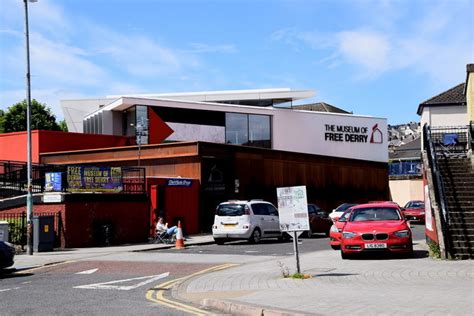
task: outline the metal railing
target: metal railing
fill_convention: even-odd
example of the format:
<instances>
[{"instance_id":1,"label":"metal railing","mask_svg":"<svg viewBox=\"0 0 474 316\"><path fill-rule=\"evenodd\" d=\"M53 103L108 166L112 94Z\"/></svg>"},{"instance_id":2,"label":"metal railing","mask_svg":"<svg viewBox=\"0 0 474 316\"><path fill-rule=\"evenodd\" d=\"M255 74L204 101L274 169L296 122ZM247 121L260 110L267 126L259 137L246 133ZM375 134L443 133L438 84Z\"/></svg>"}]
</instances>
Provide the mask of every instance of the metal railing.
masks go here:
<instances>
[{"instance_id":1,"label":"metal railing","mask_svg":"<svg viewBox=\"0 0 474 316\"><path fill-rule=\"evenodd\" d=\"M421 174L422 166L421 161L392 161L390 162L389 163L389 175L392 176L421 176L422 172Z\"/></svg>"},{"instance_id":2,"label":"metal railing","mask_svg":"<svg viewBox=\"0 0 474 316\"><path fill-rule=\"evenodd\" d=\"M437 150L437 155L463 154L467 153L471 147L472 141L472 132L470 126L444 126L442 127L430 127L430 135L432 143L434 144Z\"/></svg>"},{"instance_id":3,"label":"metal railing","mask_svg":"<svg viewBox=\"0 0 474 316\"><path fill-rule=\"evenodd\" d=\"M16 162L0 161L0 199L3 198L25 195L27 191L27 174L26 163ZM144 168L128 167L121 167L122 173L122 177L123 189L121 193L128 194L141 194L146 193L146 176ZM63 176L62 182L63 186L62 191L68 192L67 179L67 165L32 165L32 193L41 193L45 191L45 175L49 172L61 172Z\"/></svg>"},{"instance_id":4,"label":"metal railing","mask_svg":"<svg viewBox=\"0 0 474 316\"><path fill-rule=\"evenodd\" d=\"M441 227L443 234L443 239L445 244L446 254L448 258L451 253L452 247L449 236L449 229L450 219L448 211L447 206L445 191L443 180L441 173L439 169L437 147L433 141L431 128L426 124L423 127L423 137L424 150L426 151L432 175L433 182L433 186L435 189L435 196L439 205L441 210L441 214L440 218L441 222Z\"/></svg>"},{"instance_id":5,"label":"metal railing","mask_svg":"<svg viewBox=\"0 0 474 316\"><path fill-rule=\"evenodd\" d=\"M27 231L26 212L16 213L4 212L0 212L0 221L6 221L10 224L8 225L9 237L9 241L13 244L18 245L22 247L23 250L26 245L27 241L27 237L26 233ZM54 247L61 247L61 242L62 220L60 212L50 212L48 213L34 213L33 216L54 216Z\"/></svg>"}]
</instances>

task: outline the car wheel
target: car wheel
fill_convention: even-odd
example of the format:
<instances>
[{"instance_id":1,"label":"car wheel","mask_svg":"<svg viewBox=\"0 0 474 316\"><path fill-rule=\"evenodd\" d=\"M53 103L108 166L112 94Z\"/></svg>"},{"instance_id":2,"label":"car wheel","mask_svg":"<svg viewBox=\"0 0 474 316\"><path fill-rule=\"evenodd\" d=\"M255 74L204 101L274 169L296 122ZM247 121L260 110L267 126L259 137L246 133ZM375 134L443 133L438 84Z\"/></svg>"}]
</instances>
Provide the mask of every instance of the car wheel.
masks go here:
<instances>
[{"instance_id":1,"label":"car wheel","mask_svg":"<svg viewBox=\"0 0 474 316\"><path fill-rule=\"evenodd\" d=\"M350 257L350 255L346 253L341 249L341 258L345 260L345 259L349 259Z\"/></svg>"},{"instance_id":2,"label":"car wheel","mask_svg":"<svg viewBox=\"0 0 474 316\"><path fill-rule=\"evenodd\" d=\"M290 240L290 236L286 233L282 233L282 234L279 238L278 236L278 241L282 242L286 242Z\"/></svg>"},{"instance_id":3,"label":"car wheel","mask_svg":"<svg viewBox=\"0 0 474 316\"><path fill-rule=\"evenodd\" d=\"M335 245L331 245L331 248L335 250L339 250L340 248L340 246Z\"/></svg>"},{"instance_id":4,"label":"car wheel","mask_svg":"<svg viewBox=\"0 0 474 316\"><path fill-rule=\"evenodd\" d=\"M259 229L257 228L256 227L252 233L251 237L249 238L249 242L252 243L256 244L260 242L261 238L261 233Z\"/></svg>"},{"instance_id":5,"label":"car wheel","mask_svg":"<svg viewBox=\"0 0 474 316\"><path fill-rule=\"evenodd\" d=\"M218 245L223 245L225 243L225 239L223 238L214 238L215 243Z\"/></svg>"},{"instance_id":6,"label":"car wheel","mask_svg":"<svg viewBox=\"0 0 474 316\"><path fill-rule=\"evenodd\" d=\"M311 226L307 232L306 231L306 236L309 238L313 238L313 236L314 232L312 231Z\"/></svg>"},{"instance_id":7,"label":"car wheel","mask_svg":"<svg viewBox=\"0 0 474 316\"><path fill-rule=\"evenodd\" d=\"M329 237L330 235L330 230L328 229L325 233L325 237Z\"/></svg>"}]
</instances>

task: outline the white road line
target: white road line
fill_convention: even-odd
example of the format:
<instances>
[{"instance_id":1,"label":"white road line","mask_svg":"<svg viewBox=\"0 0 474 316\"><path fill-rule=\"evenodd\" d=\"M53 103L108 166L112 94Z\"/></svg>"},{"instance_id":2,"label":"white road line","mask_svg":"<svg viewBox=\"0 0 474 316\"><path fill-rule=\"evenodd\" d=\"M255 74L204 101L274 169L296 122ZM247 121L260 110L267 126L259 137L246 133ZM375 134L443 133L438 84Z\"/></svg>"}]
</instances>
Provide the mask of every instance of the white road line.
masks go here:
<instances>
[{"instance_id":1,"label":"white road line","mask_svg":"<svg viewBox=\"0 0 474 316\"><path fill-rule=\"evenodd\" d=\"M0 292L4 292L13 290L20 289L20 287L16 287L14 288L4 289L0 289Z\"/></svg>"},{"instance_id":2,"label":"white road line","mask_svg":"<svg viewBox=\"0 0 474 316\"><path fill-rule=\"evenodd\" d=\"M98 268L94 269L93 269L82 271L83 272L78 272L75 274L91 274L96 272L97 270L98 272Z\"/></svg>"},{"instance_id":3,"label":"white road line","mask_svg":"<svg viewBox=\"0 0 474 316\"><path fill-rule=\"evenodd\" d=\"M162 274L158 275L147 276L127 279L92 284L77 286L73 288L81 289L101 289L124 290L129 290L137 288L144 285L166 277L170 274L167 272ZM111 284L121 283L128 282L135 280L142 280L146 279L146 280L137 284L128 286L112 285Z\"/></svg>"}]
</instances>

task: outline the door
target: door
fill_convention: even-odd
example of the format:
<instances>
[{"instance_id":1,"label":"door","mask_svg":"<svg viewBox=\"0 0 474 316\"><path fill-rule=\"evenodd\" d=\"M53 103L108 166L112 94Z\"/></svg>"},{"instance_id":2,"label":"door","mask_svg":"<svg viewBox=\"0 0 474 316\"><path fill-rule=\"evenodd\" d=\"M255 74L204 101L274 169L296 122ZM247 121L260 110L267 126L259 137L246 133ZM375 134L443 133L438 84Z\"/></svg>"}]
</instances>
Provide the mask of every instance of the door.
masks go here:
<instances>
[{"instance_id":1,"label":"door","mask_svg":"<svg viewBox=\"0 0 474 316\"><path fill-rule=\"evenodd\" d=\"M269 228L268 233L272 235L279 236L281 235L281 233L279 225L279 218L278 211L273 205L269 204L265 204L267 210L268 216L268 226Z\"/></svg>"}]
</instances>

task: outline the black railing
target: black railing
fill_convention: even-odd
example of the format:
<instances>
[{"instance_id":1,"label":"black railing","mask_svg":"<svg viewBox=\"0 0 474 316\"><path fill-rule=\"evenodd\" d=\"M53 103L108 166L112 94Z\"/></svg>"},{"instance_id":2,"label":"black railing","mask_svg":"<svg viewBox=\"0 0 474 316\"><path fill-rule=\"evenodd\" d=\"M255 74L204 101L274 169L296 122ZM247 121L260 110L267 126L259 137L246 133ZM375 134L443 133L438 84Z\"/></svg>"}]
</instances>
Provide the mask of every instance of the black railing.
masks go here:
<instances>
[{"instance_id":1,"label":"black railing","mask_svg":"<svg viewBox=\"0 0 474 316\"><path fill-rule=\"evenodd\" d=\"M25 245L26 247L27 238L26 234L27 230L27 217L26 212L16 213L0 212L0 221L8 221L9 240L12 244L19 245L24 249ZM54 216L54 247L61 247L61 241L62 221L60 212L51 212L49 213L44 213L38 214L34 213L33 216Z\"/></svg>"},{"instance_id":2,"label":"black railing","mask_svg":"<svg viewBox=\"0 0 474 316\"><path fill-rule=\"evenodd\" d=\"M393 161L389 162L389 175L392 176L421 176L421 170L422 168L421 161Z\"/></svg>"},{"instance_id":3,"label":"black railing","mask_svg":"<svg viewBox=\"0 0 474 316\"><path fill-rule=\"evenodd\" d=\"M27 163L0 161L0 199L3 198L26 195L27 191ZM62 172L62 191L68 192L67 181L67 165L40 165L34 164L32 167L32 193L41 193L45 191L45 174L51 172ZM121 167L123 187L121 193L128 194L141 194L146 193L146 186L145 181L146 177L144 168L130 167Z\"/></svg>"},{"instance_id":4,"label":"black railing","mask_svg":"<svg viewBox=\"0 0 474 316\"><path fill-rule=\"evenodd\" d=\"M446 253L446 257L448 257L452 249L449 236L449 225L450 221L449 214L447 209L447 205L444 186L442 176L438 164L438 159L437 148L432 138L431 129L426 123L423 127L423 140L424 150L426 151L429 162L433 182L433 186L435 190L435 196L439 206L440 206L441 212L440 221L441 219L441 227L443 234L443 238L445 245Z\"/></svg>"},{"instance_id":5,"label":"black railing","mask_svg":"<svg viewBox=\"0 0 474 316\"><path fill-rule=\"evenodd\" d=\"M467 153L470 148L471 148L472 136L471 130L469 126L445 126L441 127L430 127L430 135L432 143L434 144L437 150L437 155L463 154Z\"/></svg>"}]
</instances>

